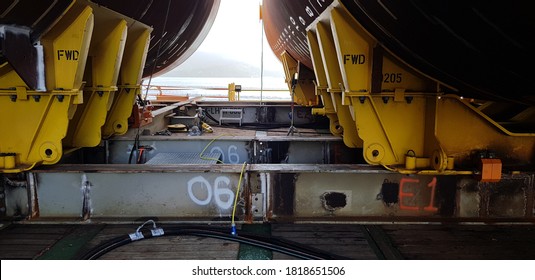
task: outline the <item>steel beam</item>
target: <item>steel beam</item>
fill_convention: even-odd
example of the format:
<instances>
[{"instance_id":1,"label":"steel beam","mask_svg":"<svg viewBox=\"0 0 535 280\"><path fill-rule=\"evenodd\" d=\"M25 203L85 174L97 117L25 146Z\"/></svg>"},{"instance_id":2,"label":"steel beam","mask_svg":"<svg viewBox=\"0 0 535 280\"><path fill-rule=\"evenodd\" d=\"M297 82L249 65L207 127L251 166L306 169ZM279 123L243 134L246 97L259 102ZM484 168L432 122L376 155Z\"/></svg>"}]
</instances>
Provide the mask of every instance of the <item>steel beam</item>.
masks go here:
<instances>
[{"instance_id":1,"label":"steel beam","mask_svg":"<svg viewBox=\"0 0 535 280\"><path fill-rule=\"evenodd\" d=\"M71 221L132 220L149 217L178 221L192 220L201 221L230 221L240 175L244 178L238 198L236 220L242 222L266 221L319 222L528 222L534 222L533 173L506 174L499 183L483 183L468 175L448 176L419 175L407 176L364 165L265 164L247 164L244 174L240 174L242 165L226 164L209 165L59 165L39 169L27 174L34 183L19 188L26 189L30 195L32 187L36 190L26 205L33 205L25 214L30 222L35 221L66 219ZM6 205L17 205L12 201L19 198L6 191ZM7 213L14 213L12 209L7 209Z\"/></svg>"}]
</instances>

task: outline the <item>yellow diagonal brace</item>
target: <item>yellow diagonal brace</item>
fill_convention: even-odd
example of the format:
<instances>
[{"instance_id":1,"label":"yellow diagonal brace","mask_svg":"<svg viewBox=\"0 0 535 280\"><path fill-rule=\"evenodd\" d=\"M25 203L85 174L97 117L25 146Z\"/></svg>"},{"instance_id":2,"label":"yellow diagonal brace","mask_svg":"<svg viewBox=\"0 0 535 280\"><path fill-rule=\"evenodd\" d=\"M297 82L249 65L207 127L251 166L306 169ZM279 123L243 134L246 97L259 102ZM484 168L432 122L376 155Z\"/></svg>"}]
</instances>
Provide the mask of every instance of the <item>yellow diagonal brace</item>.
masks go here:
<instances>
[{"instance_id":1,"label":"yellow diagonal brace","mask_svg":"<svg viewBox=\"0 0 535 280\"><path fill-rule=\"evenodd\" d=\"M307 80L300 76L294 89L295 99L295 103L305 106L312 106L317 105L317 99L315 93L314 85L311 80ZM284 51L281 55L281 60L283 64L285 70L286 82L288 85L290 92L292 89L292 80L295 74L298 70L298 62L291 55Z\"/></svg>"},{"instance_id":2,"label":"yellow diagonal brace","mask_svg":"<svg viewBox=\"0 0 535 280\"><path fill-rule=\"evenodd\" d=\"M101 140L101 129L105 122L108 110L111 104L110 102L117 89L116 85L125 45L127 33L127 25L125 20L118 20L115 25L111 25L107 22L96 20L97 25L89 54L90 59L89 68L86 72L86 77L88 81L88 85L84 90L84 104L79 105L76 113L69 127L68 135L65 140L65 144L70 147L92 147L98 145Z\"/></svg>"},{"instance_id":3,"label":"yellow diagonal brace","mask_svg":"<svg viewBox=\"0 0 535 280\"><path fill-rule=\"evenodd\" d=\"M374 43L370 37L360 29L355 29L348 19L348 15L342 13L342 9L333 9L331 13L331 26L336 52L338 58L339 68L344 70L340 73L343 80L345 91L368 92L370 87L372 66L371 59L371 49ZM346 39L351 37L351 41Z\"/></svg>"},{"instance_id":4,"label":"yellow diagonal brace","mask_svg":"<svg viewBox=\"0 0 535 280\"><path fill-rule=\"evenodd\" d=\"M150 34L151 30L147 27L139 27L143 29L136 29L130 28L128 32L128 36L124 52L123 59L119 76L119 89L114 97L112 106L108 113L106 121L102 129L102 135L106 138L116 134L120 135L126 133L128 126L128 119L131 114L132 108L136 97L139 93L141 88L140 86L142 73L144 67L149 44ZM139 24L135 26L141 26Z\"/></svg>"},{"instance_id":5,"label":"yellow diagonal brace","mask_svg":"<svg viewBox=\"0 0 535 280\"><path fill-rule=\"evenodd\" d=\"M316 80L316 95L320 95L324 108L324 114L329 118L330 124L330 132L334 135L338 136L342 136L343 131L338 120L338 116L334 107L332 98L328 92L328 88L327 79L320 52L319 45L316 34L311 31L307 31L307 38L314 69Z\"/></svg>"},{"instance_id":6,"label":"yellow diagonal brace","mask_svg":"<svg viewBox=\"0 0 535 280\"><path fill-rule=\"evenodd\" d=\"M328 89L332 102L334 108L337 114L339 122L343 130L343 140L345 145L349 147L362 147L362 140L358 137L356 127L349 107L342 104L342 87L343 83L332 35L330 29L323 25L320 21L317 25L316 33L323 67L326 74Z\"/></svg>"},{"instance_id":7,"label":"yellow diagonal brace","mask_svg":"<svg viewBox=\"0 0 535 280\"><path fill-rule=\"evenodd\" d=\"M45 51L45 60L46 84L48 89L80 89L82 85L82 81L94 24L93 8L82 5L74 5L64 17L56 24L52 30L43 37L41 41Z\"/></svg>"}]
</instances>

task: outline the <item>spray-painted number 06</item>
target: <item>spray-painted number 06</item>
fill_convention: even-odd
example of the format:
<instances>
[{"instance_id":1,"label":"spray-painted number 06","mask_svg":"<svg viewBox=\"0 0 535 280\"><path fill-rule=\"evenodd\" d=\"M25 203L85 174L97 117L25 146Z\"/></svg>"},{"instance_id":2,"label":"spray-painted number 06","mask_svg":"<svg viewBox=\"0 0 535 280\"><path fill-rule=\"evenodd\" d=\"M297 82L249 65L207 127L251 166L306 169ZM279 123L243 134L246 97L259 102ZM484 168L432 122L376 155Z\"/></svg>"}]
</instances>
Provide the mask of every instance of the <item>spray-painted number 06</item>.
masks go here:
<instances>
[{"instance_id":1,"label":"spray-painted number 06","mask_svg":"<svg viewBox=\"0 0 535 280\"><path fill-rule=\"evenodd\" d=\"M217 206L222 209L228 209L232 206L234 198L234 192L229 188L230 184L230 178L223 176L217 177L214 182L213 187L208 180L201 176L196 176L188 181L188 194L192 201L198 205L208 205L213 199ZM204 192L207 193L204 195L200 195Z\"/></svg>"},{"instance_id":2,"label":"spray-painted number 06","mask_svg":"<svg viewBox=\"0 0 535 280\"><path fill-rule=\"evenodd\" d=\"M238 153L237 152L237 146L233 145L230 145L228 148L228 154L227 152L228 158L228 162L232 164L236 164L240 163L240 158ZM218 146L216 146L211 149L210 153L218 152L222 154L222 161L225 162L225 154L223 151L223 149Z\"/></svg>"}]
</instances>

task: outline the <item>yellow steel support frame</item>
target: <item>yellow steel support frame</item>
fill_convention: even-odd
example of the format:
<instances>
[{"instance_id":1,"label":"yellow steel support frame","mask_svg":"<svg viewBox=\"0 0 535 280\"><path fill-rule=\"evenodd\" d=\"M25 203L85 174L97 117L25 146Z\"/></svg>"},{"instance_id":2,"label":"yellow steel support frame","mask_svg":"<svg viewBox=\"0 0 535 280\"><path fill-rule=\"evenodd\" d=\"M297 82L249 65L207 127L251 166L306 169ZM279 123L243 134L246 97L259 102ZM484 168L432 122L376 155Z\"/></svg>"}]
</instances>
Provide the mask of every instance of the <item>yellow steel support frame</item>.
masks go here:
<instances>
[{"instance_id":1,"label":"yellow steel support frame","mask_svg":"<svg viewBox=\"0 0 535 280\"><path fill-rule=\"evenodd\" d=\"M58 21L40 40L43 46L46 92L31 91L7 62L0 66L0 146L0 172L19 172L27 170L38 164L55 164L61 159L64 147L75 148L96 146L101 142L101 135L108 137L114 134L124 134L128 127L127 119L130 115L135 98L140 90L141 77L148 49L151 28L143 24L136 22L105 8L84 0L80 0L72 4L68 11ZM119 79L119 93L115 96Z\"/></svg>"},{"instance_id":2,"label":"yellow steel support frame","mask_svg":"<svg viewBox=\"0 0 535 280\"><path fill-rule=\"evenodd\" d=\"M331 133L336 136L343 136L343 129L339 122L337 113L331 97L328 91L328 83L319 48L319 44L316 35L312 32L308 30L307 36L311 57L313 62L316 81L315 87L316 93L321 98L323 106L320 110L316 108L313 109L313 114L318 114L327 116L329 118L330 124L329 128Z\"/></svg>"},{"instance_id":3,"label":"yellow steel support frame","mask_svg":"<svg viewBox=\"0 0 535 280\"><path fill-rule=\"evenodd\" d=\"M151 29L138 24L134 25L129 25L126 44L119 76L119 81L118 90L114 97L112 106L108 113L106 121L102 129L102 135L107 138L113 135L121 135L127 132L128 126L128 119L131 114L133 105L136 97L141 92L141 82L142 74L146 59L149 44Z\"/></svg>"},{"instance_id":4,"label":"yellow steel support frame","mask_svg":"<svg viewBox=\"0 0 535 280\"><path fill-rule=\"evenodd\" d=\"M117 90L117 81L122 60L127 34L127 24L125 20L120 19L98 19L104 16L98 12L95 16L95 27L89 54L87 67L84 78L87 83L84 89L84 102L78 106L76 113L69 125L69 130L64 142L65 145L71 147L92 147L98 145L101 140L101 130L106 120L107 112L111 107L114 95Z\"/></svg>"},{"instance_id":5,"label":"yellow steel support frame","mask_svg":"<svg viewBox=\"0 0 535 280\"><path fill-rule=\"evenodd\" d=\"M75 109L77 103L81 102L81 92L82 78L93 27L93 16L91 7L71 7L68 11L58 22L51 31L41 38L44 52L46 88L49 90L45 92L37 92L29 90L22 80L11 68L8 64L0 65L0 122L0 172L10 173L28 170L37 164L53 164L59 161L63 152L61 140L65 137L69 120Z\"/></svg>"},{"instance_id":6,"label":"yellow steel support frame","mask_svg":"<svg viewBox=\"0 0 535 280\"><path fill-rule=\"evenodd\" d=\"M316 96L314 92L314 84L312 80L307 80L299 77L298 81L294 89L295 98L294 102L301 105L306 106L314 106L318 104ZM286 82L288 86L290 91L292 91L292 79L294 79L295 75L299 70L298 63L293 57L286 52L281 53L281 59L285 73Z\"/></svg>"},{"instance_id":7,"label":"yellow steel support frame","mask_svg":"<svg viewBox=\"0 0 535 280\"><path fill-rule=\"evenodd\" d=\"M327 10L329 20L319 21L309 30L309 43L313 58L317 52L311 31L316 33L331 96L345 135L348 117L341 116L339 108L351 108L352 123L357 129L358 135L363 141L363 151L365 160L370 164L381 165L403 173L433 173L450 174L471 173L471 171L454 171L454 162L460 166L469 166L474 151L491 150L504 161L517 164L532 164L535 147L535 133L512 133L491 119L458 95L441 95L440 89L447 86L420 73L409 66L378 44L374 38L370 36L340 3L336 3L332 8ZM316 75L320 85L322 72L317 59L313 59ZM337 100L334 96L341 96Z\"/></svg>"},{"instance_id":8,"label":"yellow steel support frame","mask_svg":"<svg viewBox=\"0 0 535 280\"><path fill-rule=\"evenodd\" d=\"M309 48L312 54L313 60L313 64L316 75L323 79L322 74L325 73L327 92L338 118L341 128L336 129L342 131L344 144L349 147L358 148L362 148L362 141L358 136L356 127L349 107L342 104L343 82L336 55L336 51L334 47L333 37L329 28L325 26L322 22L317 22L316 31L318 46L313 45L316 41L309 39Z\"/></svg>"}]
</instances>

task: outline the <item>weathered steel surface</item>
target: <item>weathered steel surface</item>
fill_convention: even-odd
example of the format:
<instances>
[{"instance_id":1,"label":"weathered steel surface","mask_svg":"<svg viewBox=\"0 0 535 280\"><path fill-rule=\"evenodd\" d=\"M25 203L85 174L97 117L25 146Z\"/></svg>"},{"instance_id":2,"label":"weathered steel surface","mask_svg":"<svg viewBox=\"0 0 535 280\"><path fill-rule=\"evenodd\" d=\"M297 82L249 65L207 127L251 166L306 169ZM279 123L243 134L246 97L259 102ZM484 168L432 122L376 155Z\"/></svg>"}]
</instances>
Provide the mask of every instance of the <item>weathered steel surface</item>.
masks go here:
<instances>
[{"instance_id":1,"label":"weathered steel surface","mask_svg":"<svg viewBox=\"0 0 535 280\"><path fill-rule=\"evenodd\" d=\"M202 155L198 153L159 153L150 160L145 163L148 164L158 165L175 164L217 164L221 157L221 153L208 153Z\"/></svg>"},{"instance_id":2,"label":"weathered steel surface","mask_svg":"<svg viewBox=\"0 0 535 280\"><path fill-rule=\"evenodd\" d=\"M210 143L213 138L206 138L202 139L189 137L183 137L185 138L168 139L153 137L140 141L139 146L145 147L144 157L147 162L159 153L196 153L200 154L204 151L205 154L212 153L222 153L221 160L225 163L239 164L245 161L249 161L251 146L250 142L245 139L226 139L215 141L211 144ZM134 144L132 140L125 141L117 140L109 140L109 157L108 162L114 164L119 164L128 163L131 151ZM134 155L138 156L135 150Z\"/></svg>"},{"instance_id":3,"label":"weathered steel surface","mask_svg":"<svg viewBox=\"0 0 535 280\"><path fill-rule=\"evenodd\" d=\"M289 125L291 118L291 108L289 103L283 104L271 103L260 105L260 104L228 102L219 101L217 102L196 102L196 106L187 107L188 115L194 115L198 106L202 108L204 114L208 117L206 121L211 124L215 124L214 120L219 121L222 109L243 109L242 124L257 124L274 125ZM294 107L295 113L294 123L297 125L308 124L313 123L316 119L309 108L301 106ZM227 112L222 115L225 117L230 117L239 116L239 114L234 112Z\"/></svg>"},{"instance_id":4,"label":"weathered steel surface","mask_svg":"<svg viewBox=\"0 0 535 280\"><path fill-rule=\"evenodd\" d=\"M533 222L534 204L532 173L505 175L499 183L480 183L471 176L442 176L420 175L407 176L362 165L262 164L248 164L245 169L237 206L236 219L240 221L319 221L326 222L349 221L406 221ZM230 219L242 166L237 164L195 165L176 164L172 165L62 165L41 169L29 174L28 185L19 189L31 200L14 203L20 196L6 196L6 205L18 205L16 209L8 209L8 213L21 212L31 220L65 218L78 220L119 218L130 220L142 217L157 217L174 220L196 220L209 221Z\"/></svg>"},{"instance_id":5,"label":"weathered steel surface","mask_svg":"<svg viewBox=\"0 0 535 280\"><path fill-rule=\"evenodd\" d=\"M238 181L240 174L226 173L222 174L214 173L206 173L205 169L201 172L185 173L147 173L143 172L127 173L37 173L38 188L39 218L111 218L162 217L182 218L201 217L208 219L230 219Z\"/></svg>"},{"instance_id":6,"label":"weathered steel surface","mask_svg":"<svg viewBox=\"0 0 535 280\"><path fill-rule=\"evenodd\" d=\"M139 146L144 148L143 156L144 162L150 160L159 153L201 153L204 149L204 154L211 153L222 153L221 161L225 163L240 164L244 162L253 163L280 163L303 164L315 164L346 163L355 162L359 157L356 151L343 147L339 138L331 136L298 137L262 135L244 136L237 136L222 134L215 136L205 134L201 136L175 135L169 137L153 136L140 136ZM108 155L107 163L120 164L128 163L134 142L133 140L121 137L107 140ZM137 158L139 153L134 149L132 157ZM133 159L132 163L137 162Z\"/></svg>"}]
</instances>

